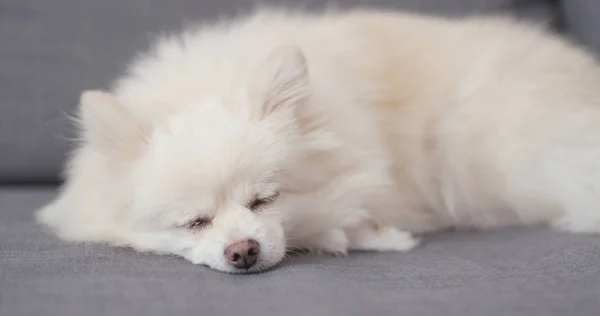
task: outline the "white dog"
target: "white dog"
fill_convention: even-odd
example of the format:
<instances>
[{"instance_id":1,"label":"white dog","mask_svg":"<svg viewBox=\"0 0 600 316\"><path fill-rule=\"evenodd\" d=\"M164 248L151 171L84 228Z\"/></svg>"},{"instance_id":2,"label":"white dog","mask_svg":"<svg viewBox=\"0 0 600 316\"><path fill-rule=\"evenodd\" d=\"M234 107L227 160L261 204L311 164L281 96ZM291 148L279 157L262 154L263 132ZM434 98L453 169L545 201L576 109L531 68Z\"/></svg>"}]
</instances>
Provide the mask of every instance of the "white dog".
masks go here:
<instances>
[{"instance_id":1,"label":"white dog","mask_svg":"<svg viewBox=\"0 0 600 316\"><path fill-rule=\"evenodd\" d=\"M414 234L454 227L491 228L513 225L547 224L571 232L600 233L600 67L590 55L536 26L496 17L445 19L406 14L363 11L311 14L261 10L254 14L225 23L189 30L180 35L161 39L151 51L137 59L111 92L83 92L79 117L83 137L68 166L65 185L59 197L39 212L38 218L67 240L101 242L147 251L175 254L225 272L257 272L278 264L286 250L298 248L342 254L354 249L404 252L417 244Z\"/></svg>"}]
</instances>

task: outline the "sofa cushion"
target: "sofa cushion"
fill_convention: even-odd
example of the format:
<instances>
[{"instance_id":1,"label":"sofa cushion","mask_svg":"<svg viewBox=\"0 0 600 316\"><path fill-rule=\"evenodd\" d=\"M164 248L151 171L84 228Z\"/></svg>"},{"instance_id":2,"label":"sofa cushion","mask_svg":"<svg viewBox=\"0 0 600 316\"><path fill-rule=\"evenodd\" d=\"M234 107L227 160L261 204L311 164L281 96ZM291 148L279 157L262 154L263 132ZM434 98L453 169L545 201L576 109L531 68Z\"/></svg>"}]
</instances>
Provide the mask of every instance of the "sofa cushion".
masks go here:
<instances>
[{"instance_id":1,"label":"sofa cushion","mask_svg":"<svg viewBox=\"0 0 600 316\"><path fill-rule=\"evenodd\" d=\"M74 138L68 116L72 115L82 90L106 88L137 50L144 48L152 34L168 30L174 30L187 21L214 19L219 15L248 9L255 1L237 0L178 0L168 1L158 0L136 1L106 0L64 0L57 3L44 0L2 0L0 4L0 58L0 148L0 183L56 181L58 172L72 143L69 139ZM446 1L428 0L330 0L281 1L260 1L274 3L305 3L308 8L319 8L325 3L340 3L342 8L367 3L371 7L404 9L413 11L451 15L462 15L475 12L515 11L522 15L540 17L553 21L552 1L540 0L450 0Z\"/></svg>"},{"instance_id":2,"label":"sofa cushion","mask_svg":"<svg viewBox=\"0 0 600 316\"><path fill-rule=\"evenodd\" d=\"M346 258L307 255L293 256L272 271L253 275L230 275L192 264L179 258L137 253L132 250L85 244L72 244L61 242L47 234L31 220L33 211L54 196L53 190L30 188L0 189L0 315L89 316L126 315L130 316L199 315L223 316L228 315L262 316L266 315L307 316L336 315L359 316L369 315L462 316L476 315L497 316L597 316L600 309L600 237L564 234L544 229L527 228L477 233L448 233L425 238L423 245L406 253L352 253Z\"/></svg>"}]
</instances>

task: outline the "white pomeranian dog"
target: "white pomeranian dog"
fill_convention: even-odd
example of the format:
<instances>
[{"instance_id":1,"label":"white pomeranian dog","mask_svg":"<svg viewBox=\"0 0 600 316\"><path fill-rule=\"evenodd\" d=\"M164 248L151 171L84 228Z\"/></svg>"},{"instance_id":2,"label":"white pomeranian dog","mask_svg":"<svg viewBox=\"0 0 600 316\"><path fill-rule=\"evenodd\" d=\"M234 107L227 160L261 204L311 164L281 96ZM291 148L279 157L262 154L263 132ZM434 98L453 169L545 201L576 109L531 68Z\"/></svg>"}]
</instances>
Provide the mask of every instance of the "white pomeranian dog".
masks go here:
<instances>
[{"instance_id":1,"label":"white pomeranian dog","mask_svg":"<svg viewBox=\"0 0 600 316\"><path fill-rule=\"evenodd\" d=\"M571 232L600 233L600 67L591 55L539 27L501 17L446 18L361 10L315 14L261 9L254 13L219 24L200 27L158 41L152 50L137 58L110 92L88 91L82 94L79 117L82 138L66 170L66 182L57 199L38 212L38 218L66 240L98 242L181 256L194 263L233 273L262 271L276 265L291 248L344 254L349 250L406 251L418 244L417 234L449 228L495 228L510 225L548 225Z\"/></svg>"}]
</instances>

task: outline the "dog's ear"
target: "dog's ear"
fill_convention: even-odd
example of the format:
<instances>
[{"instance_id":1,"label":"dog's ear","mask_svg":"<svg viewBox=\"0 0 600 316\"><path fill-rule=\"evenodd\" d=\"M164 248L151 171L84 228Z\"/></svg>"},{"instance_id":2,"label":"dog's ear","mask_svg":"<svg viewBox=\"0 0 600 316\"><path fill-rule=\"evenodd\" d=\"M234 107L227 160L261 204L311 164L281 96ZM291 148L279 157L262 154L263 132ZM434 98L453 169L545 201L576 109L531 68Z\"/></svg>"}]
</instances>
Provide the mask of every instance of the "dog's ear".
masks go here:
<instances>
[{"instance_id":1,"label":"dog's ear","mask_svg":"<svg viewBox=\"0 0 600 316\"><path fill-rule=\"evenodd\" d=\"M84 91L81 95L79 113L79 117L84 138L89 144L105 154L116 155L122 157L129 156L136 153L144 136L143 130L127 110L114 96L109 93L100 91Z\"/></svg>"},{"instance_id":2,"label":"dog's ear","mask_svg":"<svg viewBox=\"0 0 600 316\"><path fill-rule=\"evenodd\" d=\"M264 106L263 117L282 107L296 106L305 101L309 94L309 89L308 66L304 53L298 48L294 47L281 47L270 54L261 66L258 80L263 87L262 91L266 91L266 95L264 99Z\"/></svg>"}]
</instances>

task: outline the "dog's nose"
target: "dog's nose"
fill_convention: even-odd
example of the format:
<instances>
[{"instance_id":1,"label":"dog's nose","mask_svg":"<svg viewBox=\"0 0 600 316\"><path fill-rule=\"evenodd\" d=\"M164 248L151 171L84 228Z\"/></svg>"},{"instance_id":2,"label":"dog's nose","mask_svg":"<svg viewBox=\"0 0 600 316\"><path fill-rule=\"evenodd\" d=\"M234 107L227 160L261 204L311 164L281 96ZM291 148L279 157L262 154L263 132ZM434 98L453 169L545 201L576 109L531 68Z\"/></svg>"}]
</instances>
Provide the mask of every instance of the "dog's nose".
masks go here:
<instances>
[{"instance_id":1,"label":"dog's nose","mask_svg":"<svg viewBox=\"0 0 600 316\"><path fill-rule=\"evenodd\" d=\"M225 256L230 264L237 268L242 269L248 269L254 265L257 261L260 250L260 245L256 240L252 239L248 239L243 241L237 242L230 245L225 249Z\"/></svg>"}]
</instances>

